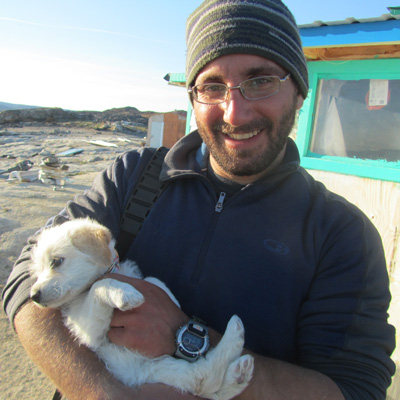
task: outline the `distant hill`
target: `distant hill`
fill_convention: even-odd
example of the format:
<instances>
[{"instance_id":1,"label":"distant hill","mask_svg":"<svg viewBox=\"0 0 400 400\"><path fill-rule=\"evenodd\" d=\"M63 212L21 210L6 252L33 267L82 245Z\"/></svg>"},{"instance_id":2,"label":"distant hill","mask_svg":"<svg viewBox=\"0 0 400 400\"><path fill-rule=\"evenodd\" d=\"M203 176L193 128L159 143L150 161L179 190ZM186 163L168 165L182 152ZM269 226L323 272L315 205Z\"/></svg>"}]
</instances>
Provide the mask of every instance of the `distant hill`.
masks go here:
<instances>
[{"instance_id":1,"label":"distant hill","mask_svg":"<svg viewBox=\"0 0 400 400\"><path fill-rule=\"evenodd\" d=\"M4 103L0 103L0 107L8 107L8 109L0 110L0 130L14 127L45 126L54 126L68 128L77 128L94 129L100 131L107 131L128 133L144 135L147 134L148 123L150 116L160 113L149 111L140 111L134 107L127 107L110 109L101 112L97 111L75 111L65 110L57 107L51 108L26 106ZM185 117L186 111L174 111Z\"/></svg>"},{"instance_id":2,"label":"distant hill","mask_svg":"<svg viewBox=\"0 0 400 400\"><path fill-rule=\"evenodd\" d=\"M97 111L70 111L55 107L54 108L36 107L30 107L22 109L12 109L0 111L0 125L31 124L49 124L76 123L89 122L93 124L100 125L109 123L122 121L142 124L146 125L150 116L156 113L150 112L141 112L137 109L133 107L116 108L101 112Z\"/></svg>"},{"instance_id":3,"label":"distant hill","mask_svg":"<svg viewBox=\"0 0 400 400\"><path fill-rule=\"evenodd\" d=\"M18 104L8 103L4 102L0 102L0 111L11 110L27 109L32 108L37 108L37 106L24 105Z\"/></svg>"},{"instance_id":4,"label":"distant hill","mask_svg":"<svg viewBox=\"0 0 400 400\"><path fill-rule=\"evenodd\" d=\"M129 107L115 108L103 111L72 111L59 108L39 107L14 104L0 102L0 129L6 129L10 127L37 126L52 126L75 127L93 129L101 131L112 131L130 133L140 133L147 132L149 118L153 115L159 113L151 111L140 111L134 107ZM187 111L174 111L185 117Z\"/></svg>"}]
</instances>

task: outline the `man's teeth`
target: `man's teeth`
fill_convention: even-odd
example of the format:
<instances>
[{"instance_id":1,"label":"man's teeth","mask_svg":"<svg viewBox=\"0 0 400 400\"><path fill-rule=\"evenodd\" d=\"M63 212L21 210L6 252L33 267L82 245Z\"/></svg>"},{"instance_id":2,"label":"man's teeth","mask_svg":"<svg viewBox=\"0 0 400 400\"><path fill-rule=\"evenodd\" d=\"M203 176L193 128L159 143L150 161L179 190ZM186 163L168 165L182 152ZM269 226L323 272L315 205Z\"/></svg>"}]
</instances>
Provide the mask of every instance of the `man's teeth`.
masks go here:
<instances>
[{"instance_id":1,"label":"man's teeth","mask_svg":"<svg viewBox=\"0 0 400 400\"><path fill-rule=\"evenodd\" d=\"M257 135L260 131L255 131L255 132L240 134L225 134L232 139L237 140L244 140L248 139Z\"/></svg>"}]
</instances>

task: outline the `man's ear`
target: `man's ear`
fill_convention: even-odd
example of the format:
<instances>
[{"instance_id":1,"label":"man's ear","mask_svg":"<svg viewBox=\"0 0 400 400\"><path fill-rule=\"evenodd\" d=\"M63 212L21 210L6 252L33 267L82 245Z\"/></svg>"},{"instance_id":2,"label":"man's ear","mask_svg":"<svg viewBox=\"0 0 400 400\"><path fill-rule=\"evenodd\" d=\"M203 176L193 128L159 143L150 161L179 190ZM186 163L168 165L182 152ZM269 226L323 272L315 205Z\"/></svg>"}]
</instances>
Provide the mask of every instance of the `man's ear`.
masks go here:
<instances>
[{"instance_id":1,"label":"man's ear","mask_svg":"<svg viewBox=\"0 0 400 400\"><path fill-rule=\"evenodd\" d=\"M297 94L297 98L296 109L299 110L300 110L303 105L304 101L304 100L303 96L299 93Z\"/></svg>"}]
</instances>

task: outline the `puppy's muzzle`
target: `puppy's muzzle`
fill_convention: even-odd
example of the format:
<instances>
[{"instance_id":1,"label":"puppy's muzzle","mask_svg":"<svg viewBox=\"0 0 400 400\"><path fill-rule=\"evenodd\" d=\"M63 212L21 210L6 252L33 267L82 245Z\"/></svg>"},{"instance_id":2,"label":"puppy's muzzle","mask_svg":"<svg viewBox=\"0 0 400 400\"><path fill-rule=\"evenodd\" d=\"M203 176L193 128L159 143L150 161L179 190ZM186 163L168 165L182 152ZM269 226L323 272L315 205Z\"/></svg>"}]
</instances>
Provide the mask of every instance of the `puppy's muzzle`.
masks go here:
<instances>
[{"instance_id":1,"label":"puppy's muzzle","mask_svg":"<svg viewBox=\"0 0 400 400\"><path fill-rule=\"evenodd\" d=\"M30 295L31 300L40 305L41 303L41 296L42 298L40 290L34 293L31 293L31 297Z\"/></svg>"}]
</instances>

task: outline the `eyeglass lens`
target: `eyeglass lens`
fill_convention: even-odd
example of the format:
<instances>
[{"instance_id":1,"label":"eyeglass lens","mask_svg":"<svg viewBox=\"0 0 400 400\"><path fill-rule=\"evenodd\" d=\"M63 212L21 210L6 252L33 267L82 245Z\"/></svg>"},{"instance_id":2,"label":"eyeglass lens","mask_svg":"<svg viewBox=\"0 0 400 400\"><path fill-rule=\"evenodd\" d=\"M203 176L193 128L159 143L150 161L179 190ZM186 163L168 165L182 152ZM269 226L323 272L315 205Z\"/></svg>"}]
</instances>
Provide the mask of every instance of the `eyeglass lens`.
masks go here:
<instances>
[{"instance_id":1,"label":"eyeglass lens","mask_svg":"<svg viewBox=\"0 0 400 400\"><path fill-rule=\"evenodd\" d=\"M263 76L261 77L253 78L242 82L238 87L228 87L227 85L220 83L208 83L197 85L193 88L192 92L193 92L196 100L202 103L213 104L223 103L228 98L229 89L239 89L244 97L249 100L255 100L265 98L274 95L279 91L281 79L276 76Z\"/></svg>"}]
</instances>

